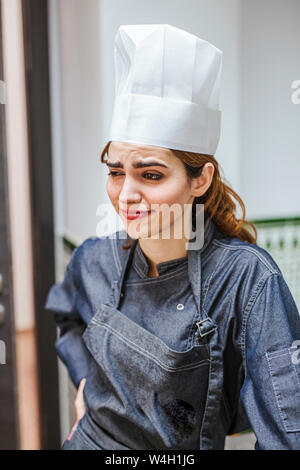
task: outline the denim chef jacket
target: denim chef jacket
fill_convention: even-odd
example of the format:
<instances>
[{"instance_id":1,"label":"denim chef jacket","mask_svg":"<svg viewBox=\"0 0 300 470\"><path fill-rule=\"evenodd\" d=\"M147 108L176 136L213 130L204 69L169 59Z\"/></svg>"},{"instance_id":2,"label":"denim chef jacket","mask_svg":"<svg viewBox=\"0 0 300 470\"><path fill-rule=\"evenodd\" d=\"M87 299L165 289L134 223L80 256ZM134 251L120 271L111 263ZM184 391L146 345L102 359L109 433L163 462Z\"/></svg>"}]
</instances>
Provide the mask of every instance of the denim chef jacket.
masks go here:
<instances>
[{"instance_id":1,"label":"denim chef jacket","mask_svg":"<svg viewBox=\"0 0 300 470\"><path fill-rule=\"evenodd\" d=\"M186 256L175 260L171 260L157 264L157 268L159 276L150 278L148 277L149 263L138 242L133 255L132 262L124 284L121 300L119 307L122 313L165 342L170 348L183 351L189 348L190 340L190 326L193 321L197 310L188 274L188 257ZM147 302L151 305L151 314L148 308L144 308L144 298L147 298Z\"/></svg>"},{"instance_id":2,"label":"denim chef jacket","mask_svg":"<svg viewBox=\"0 0 300 470\"><path fill-rule=\"evenodd\" d=\"M183 309L179 326L166 321L159 330L159 317L153 295L147 295L145 284L141 284L142 296L135 285L136 301L143 311L141 318L148 318L147 326L140 324L139 316L122 313L122 301L130 290L129 283L139 282L131 267L136 257L137 239L130 249L123 251L120 246L130 239L125 231L116 232L114 236L90 237L73 251L63 282L52 285L44 308L53 312L61 333L56 343L57 354L67 367L71 378L76 387L84 376L87 380L84 389L86 412L69 441L65 440L62 449L177 449L199 450L224 449L225 436L251 427L256 437L255 449L300 449L300 350L300 316L292 295L277 264L266 250L260 247L223 234L218 229L214 221L206 219L203 246L197 250L188 250L187 265L182 258L182 270L185 266L194 302L186 291L189 307ZM151 283L159 278L149 278L149 290L154 289L160 297L164 283ZM157 266L160 277L167 262ZM149 319L155 315L155 329ZM145 277L146 271L138 273Z\"/></svg>"}]
</instances>

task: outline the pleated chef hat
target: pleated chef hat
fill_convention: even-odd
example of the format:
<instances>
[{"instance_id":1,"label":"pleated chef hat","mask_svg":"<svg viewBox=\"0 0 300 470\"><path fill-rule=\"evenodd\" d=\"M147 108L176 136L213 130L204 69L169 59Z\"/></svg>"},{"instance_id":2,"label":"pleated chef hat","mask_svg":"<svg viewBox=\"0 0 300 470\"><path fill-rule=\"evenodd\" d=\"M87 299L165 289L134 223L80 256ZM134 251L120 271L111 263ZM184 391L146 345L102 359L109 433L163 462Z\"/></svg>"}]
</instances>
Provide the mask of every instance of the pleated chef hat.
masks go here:
<instances>
[{"instance_id":1,"label":"pleated chef hat","mask_svg":"<svg viewBox=\"0 0 300 470\"><path fill-rule=\"evenodd\" d=\"M157 146L214 155L220 138L221 118L219 103L222 57L222 51L203 39L168 24L144 24L140 25L121 25L116 33L114 54L115 66L115 100L109 136L110 140Z\"/></svg>"}]
</instances>

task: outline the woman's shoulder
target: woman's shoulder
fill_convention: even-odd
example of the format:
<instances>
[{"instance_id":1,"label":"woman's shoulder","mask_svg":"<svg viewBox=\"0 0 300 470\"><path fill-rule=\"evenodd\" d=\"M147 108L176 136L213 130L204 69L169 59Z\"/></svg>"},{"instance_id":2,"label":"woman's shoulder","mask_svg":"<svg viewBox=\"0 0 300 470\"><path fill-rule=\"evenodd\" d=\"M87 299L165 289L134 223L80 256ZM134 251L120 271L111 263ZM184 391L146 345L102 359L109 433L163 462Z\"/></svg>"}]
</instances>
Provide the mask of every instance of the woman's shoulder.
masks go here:
<instances>
[{"instance_id":1,"label":"woman's shoulder","mask_svg":"<svg viewBox=\"0 0 300 470\"><path fill-rule=\"evenodd\" d=\"M127 241L128 236L125 230L120 230L107 235L97 236L90 236L86 238L78 245L74 248L70 261L70 267L77 269L83 266L88 266L95 264L110 268L113 260L118 263L119 254L121 250L119 246Z\"/></svg>"},{"instance_id":2,"label":"woman's shoulder","mask_svg":"<svg viewBox=\"0 0 300 470\"><path fill-rule=\"evenodd\" d=\"M280 269L277 263L271 254L264 248L258 244L254 244L246 241L241 240L235 237L225 237L226 236L213 240L214 250L216 252L222 252L223 256L222 257L224 263L228 264L229 262L239 266L240 269L244 268L248 270L252 270L255 269L263 275L274 274L282 274Z\"/></svg>"},{"instance_id":3,"label":"woman's shoulder","mask_svg":"<svg viewBox=\"0 0 300 470\"><path fill-rule=\"evenodd\" d=\"M286 285L285 279L281 270L277 263L269 252L261 246L244 241L234 237L225 237L225 236L213 241L213 246L205 277L207 280L205 287L206 297L205 295L206 307L207 308L214 304L216 298L221 305L224 305L224 319L226 310L230 315L234 310L234 315L242 319L261 292L264 291L266 295L272 295L271 291L276 291L279 296L279 289ZM282 293L286 288L285 286Z\"/></svg>"},{"instance_id":4,"label":"woman's shoulder","mask_svg":"<svg viewBox=\"0 0 300 470\"><path fill-rule=\"evenodd\" d=\"M115 245L119 245L129 239L127 232L124 230L119 230L106 235L98 236L90 236L84 239L75 249L78 252L85 252L83 253L92 252L99 248L104 249L104 247Z\"/></svg>"}]
</instances>

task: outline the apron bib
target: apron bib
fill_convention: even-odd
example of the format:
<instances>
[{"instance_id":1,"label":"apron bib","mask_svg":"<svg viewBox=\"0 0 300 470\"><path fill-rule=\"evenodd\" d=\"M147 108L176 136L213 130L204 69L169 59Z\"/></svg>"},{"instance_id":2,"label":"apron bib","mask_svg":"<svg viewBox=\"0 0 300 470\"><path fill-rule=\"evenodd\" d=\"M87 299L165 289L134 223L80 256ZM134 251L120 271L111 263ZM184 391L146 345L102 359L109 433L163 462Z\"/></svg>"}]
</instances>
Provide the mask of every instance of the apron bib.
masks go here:
<instances>
[{"instance_id":1,"label":"apron bib","mask_svg":"<svg viewBox=\"0 0 300 470\"><path fill-rule=\"evenodd\" d=\"M129 251L119 280L113 281L111 297L107 303L102 303L87 326L82 337L92 357L84 390L84 396L87 412L80 421L77 428L70 441L64 443L63 448L86 448L123 450L136 449L187 449L224 448L224 436L217 436L213 431L213 424L216 419L218 398L222 390L222 367L221 352L218 347L217 330L212 320L201 311L201 268L199 251L189 251L189 274L197 306L197 319L191 326L194 332L192 346L184 351L175 351L159 338L130 319L118 309L121 297L122 286L137 240Z\"/></svg>"}]
</instances>

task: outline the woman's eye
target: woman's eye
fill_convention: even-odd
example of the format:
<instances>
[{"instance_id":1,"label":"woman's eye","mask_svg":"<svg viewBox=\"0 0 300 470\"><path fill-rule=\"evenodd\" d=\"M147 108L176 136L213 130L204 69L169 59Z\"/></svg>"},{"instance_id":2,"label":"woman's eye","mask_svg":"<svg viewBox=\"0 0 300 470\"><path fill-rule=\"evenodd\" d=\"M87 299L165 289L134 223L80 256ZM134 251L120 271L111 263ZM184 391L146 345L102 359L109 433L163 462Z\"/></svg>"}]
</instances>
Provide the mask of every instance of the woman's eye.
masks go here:
<instances>
[{"instance_id":1,"label":"woman's eye","mask_svg":"<svg viewBox=\"0 0 300 470\"><path fill-rule=\"evenodd\" d=\"M158 180L162 178L162 175L155 174L147 172L142 175L147 179L154 180ZM107 173L107 175L111 175L113 177L120 175L122 175L122 173L114 171L111 171Z\"/></svg>"},{"instance_id":2,"label":"woman's eye","mask_svg":"<svg viewBox=\"0 0 300 470\"><path fill-rule=\"evenodd\" d=\"M121 174L121 173L113 171L109 171L107 174L107 175L116 176L119 174L117 173Z\"/></svg>"},{"instance_id":3,"label":"woman's eye","mask_svg":"<svg viewBox=\"0 0 300 470\"><path fill-rule=\"evenodd\" d=\"M144 174L145 178L147 174L148 176L149 174L150 178L146 178L146 179L157 180L161 179L162 177L161 175L150 173L148 172Z\"/></svg>"}]
</instances>

